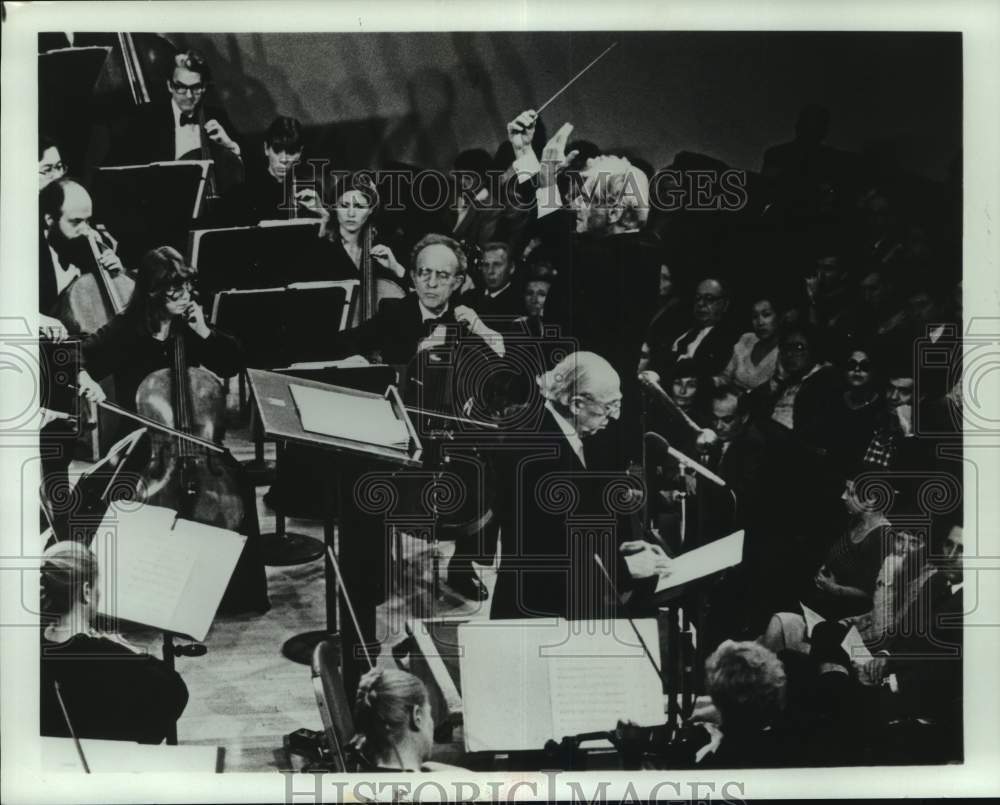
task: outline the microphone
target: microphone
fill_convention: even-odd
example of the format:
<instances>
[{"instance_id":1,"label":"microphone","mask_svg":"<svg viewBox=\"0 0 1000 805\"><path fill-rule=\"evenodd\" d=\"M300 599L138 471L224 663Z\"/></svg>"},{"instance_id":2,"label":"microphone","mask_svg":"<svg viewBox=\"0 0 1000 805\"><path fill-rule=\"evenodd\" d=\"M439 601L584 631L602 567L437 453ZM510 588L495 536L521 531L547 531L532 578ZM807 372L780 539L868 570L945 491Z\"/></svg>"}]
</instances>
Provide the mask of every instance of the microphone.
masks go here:
<instances>
[{"instance_id":1,"label":"microphone","mask_svg":"<svg viewBox=\"0 0 1000 805\"><path fill-rule=\"evenodd\" d=\"M696 473L715 484L723 488L727 487L727 483L719 476L706 467L670 445L664 437L658 433L651 431L645 434L644 439L656 441L672 457L681 464L689 468Z\"/></svg>"}]
</instances>

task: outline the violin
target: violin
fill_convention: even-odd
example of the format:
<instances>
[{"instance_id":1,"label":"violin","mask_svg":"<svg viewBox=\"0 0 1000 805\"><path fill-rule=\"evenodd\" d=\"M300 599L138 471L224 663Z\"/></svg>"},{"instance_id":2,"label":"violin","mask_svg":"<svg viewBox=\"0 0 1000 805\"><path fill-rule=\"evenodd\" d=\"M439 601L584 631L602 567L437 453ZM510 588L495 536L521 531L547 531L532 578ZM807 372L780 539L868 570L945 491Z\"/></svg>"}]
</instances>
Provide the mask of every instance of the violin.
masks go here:
<instances>
[{"instance_id":1,"label":"violin","mask_svg":"<svg viewBox=\"0 0 1000 805\"><path fill-rule=\"evenodd\" d=\"M172 509L182 518L234 531L242 531L247 518L246 491L240 481L237 464L229 452L211 450L198 443L221 444L226 393L223 383L209 370L188 365L183 326L175 322L171 336L171 364L168 368L154 371L143 380L135 393L139 415L193 438L178 438L160 430L151 433L152 450L149 462L142 474L143 500L147 503Z\"/></svg>"},{"instance_id":2,"label":"violin","mask_svg":"<svg viewBox=\"0 0 1000 805\"><path fill-rule=\"evenodd\" d=\"M72 334L93 334L126 308L134 292L135 282L124 270L110 272L101 265L101 257L104 253L116 251L116 243L109 236L91 228L85 235L94 261L93 270L76 278L59 297L56 315Z\"/></svg>"}]
</instances>

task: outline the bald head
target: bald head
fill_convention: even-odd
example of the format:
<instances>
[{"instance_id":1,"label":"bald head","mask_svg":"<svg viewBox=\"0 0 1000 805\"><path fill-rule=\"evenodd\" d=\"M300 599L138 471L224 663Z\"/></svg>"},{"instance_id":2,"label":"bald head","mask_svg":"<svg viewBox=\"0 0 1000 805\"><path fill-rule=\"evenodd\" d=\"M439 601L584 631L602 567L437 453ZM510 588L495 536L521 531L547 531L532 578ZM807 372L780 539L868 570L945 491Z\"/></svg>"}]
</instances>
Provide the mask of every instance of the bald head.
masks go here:
<instances>
[{"instance_id":1,"label":"bald head","mask_svg":"<svg viewBox=\"0 0 1000 805\"><path fill-rule=\"evenodd\" d=\"M702 327L714 326L720 322L727 311L729 302L727 290L720 280L713 278L706 278L697 285L694 300L694 319Z\"/></svg>"},{"instance_id":2,"label":"bald head","mask_svg":"<svg viewBox=\"0 0 1000 805\"><path fill-rule=\"evenodd\" d=\"M579 436L589 436L603 429L613 419L618 419L622 395L619 376L610 363L596 353L588 352L571 353L553 368L538 379L543 397L551 403L561 415L572 423Z\"/></svg>"},{"instance_id":3,"label":"bald head","mask_svg":"<svg viewBox=\"0 0 1000 805\"><path fill-rule=\"evenodd\" d=\"M64 178L49 184L40 192L39 203L47 237L68 240L82 236L87 232L93 212L91 198L87 190L74 180Z\"/></svg>"}]
</instances>

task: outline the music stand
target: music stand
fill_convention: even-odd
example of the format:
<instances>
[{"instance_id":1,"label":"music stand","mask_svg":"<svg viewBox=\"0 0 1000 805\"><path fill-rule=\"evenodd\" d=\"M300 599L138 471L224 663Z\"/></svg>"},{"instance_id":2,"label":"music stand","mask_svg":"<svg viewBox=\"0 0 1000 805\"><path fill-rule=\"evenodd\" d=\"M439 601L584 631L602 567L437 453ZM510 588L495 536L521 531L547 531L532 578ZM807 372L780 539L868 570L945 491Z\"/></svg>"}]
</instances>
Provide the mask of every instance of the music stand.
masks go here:
<instances>
[{"instance_id":1,"label":"music stand","mask_svg":"<svg viewBox=\"0 0 1000 805\"><path fill-rule=\"evenodd\" d=\"M194 230L190 234L188 245L189 263L199 270L199 288L206 297L226 289L252 289L281 287L297 280L310 279L321 276L323 267L317 264L320 252L315 248L319 231L319 220L308 219L285 221L263 225Z\"/></svg>"},{"instance_id":2,"label":"music stand","mask_svg":"<svg viewBox=\"0 0 1000 805\"><path fill-rule=\"evenodd\" d=\"M39 129L57 139L63 159L73 166L84 165L90 137L94 90L110 51L110 47L100 46L62 48L38 54L38 93Z\"/></svg>"},{"instance_id":3,"label":"music stand","mask_svg":"<svg viewBox=\"0 0 1000 805\"><path fill-rule=\"evenodd\" d=\"M201 212L205 184L212 161L208 160L179 160L139 165L109 166L100 168L96 173L93 190L94 204L100 219L120 242L120 252L125 266L133 269L146 249L166 244L183 251L185 235Z\"/></svg>"},{"instance_id":4,"label":"music stand","mask_svg":"<svg viewBox=\"0 0 1000 805\"><path fill-rule=\"evenodd\" d=\"M382 395L251 368L248 372L252 398L255 403L264 435L269 438L295 443L349 458L359 459L365 462L402 467L419 467L421 463L422 444L393 385ZM289 385L295 385L378 402L388 399L397 418L404 422L409 438L407 447L394 448L351 439L305 431ZM321 640L339 637L338 625L337 586L332 564L326 551L324 573L326 588L326 629L308 632L292 637L282 647L282 653L289 659L304 664L310 664L313 649ZM328 492L325 496L324 537L325 546L337 551L335 517L349 504L350 496L342 494L341 473L331 474ZM352 536L341 534L341 541Z\"/></svg>"},{"instance_id":5,"label":"music stand","mask_svg":"<svg viewBox=\"0 0 1000 805\"><path fill-rule=\"evenodd\" d=\"M248 367L267 369L291 365L296 362L320 360L328 356L330 338L343 329L357 280L305 284L274 288L226 290L216 295L212 308L211 321L218 328L237 337L242 345Z\"/></svg>"}]
</instances>

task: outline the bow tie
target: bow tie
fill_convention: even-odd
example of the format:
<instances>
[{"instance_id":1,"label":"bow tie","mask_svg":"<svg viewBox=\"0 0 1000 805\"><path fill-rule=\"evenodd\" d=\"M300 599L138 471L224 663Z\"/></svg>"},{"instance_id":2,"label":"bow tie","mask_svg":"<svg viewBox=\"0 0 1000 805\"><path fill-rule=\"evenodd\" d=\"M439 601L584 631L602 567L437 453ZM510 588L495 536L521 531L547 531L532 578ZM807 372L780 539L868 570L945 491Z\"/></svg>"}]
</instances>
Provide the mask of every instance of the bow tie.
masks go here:
<instances>
[{"instance_id":1,"label":"bow tie","mask_svg":"<svg viewBox=\"0 0 1000 805\"><path fill-rule=\"evenodd\" d=\"M190 112L182 112L179 119L179 125L184 126L197 124L197 114Z\"/></svg>"}]
</instances>

